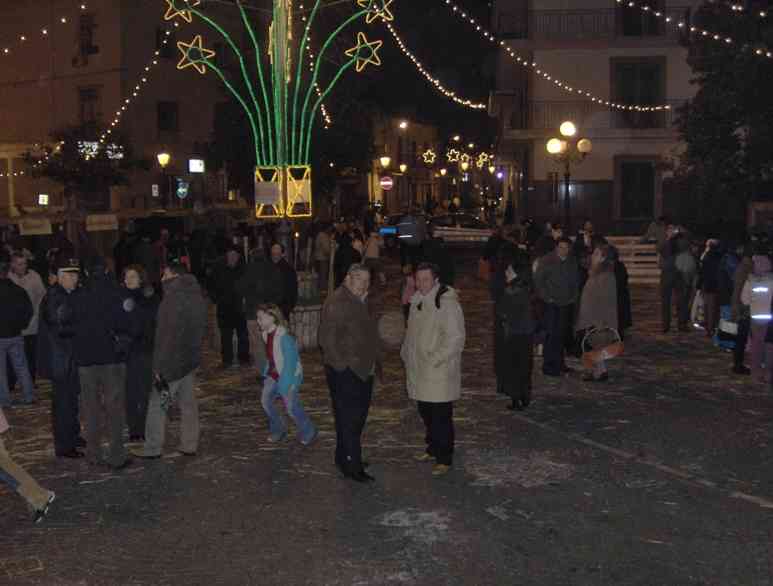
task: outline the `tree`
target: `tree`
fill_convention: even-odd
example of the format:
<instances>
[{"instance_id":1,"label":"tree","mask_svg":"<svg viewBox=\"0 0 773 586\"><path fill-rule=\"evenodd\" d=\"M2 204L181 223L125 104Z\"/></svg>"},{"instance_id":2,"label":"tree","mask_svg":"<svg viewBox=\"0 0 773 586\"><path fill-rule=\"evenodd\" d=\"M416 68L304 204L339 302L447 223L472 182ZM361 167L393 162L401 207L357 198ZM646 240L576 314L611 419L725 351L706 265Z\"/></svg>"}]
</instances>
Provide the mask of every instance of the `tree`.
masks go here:
<instances>
[{"instance_id":1,"label":"tree","mask_svg":"<svg viewBox=\"0 0 773 586\"><path fill-rule=\"evenodd\" d=\"M62 129L52 134L50 143L23 154L23 158L28 165L30 174L34 177L44 177L62 185L65 200L74 209L97 209L105 207L111 186L129 185L129 173L136 168L149 169L149 162L134 159L129 145L120 137L114 134L112 139L105 144L100 144L94 137L100 135L93 128L75 126Z\"/></svg>"},{"instance_id":2,"label":"tree","mask_svg":"<svg viewBox=\"0 0 773 586\"><path fill-rule=\"evenodd\" d=\"M723 3L706 3L694 14L694 25L734 39L732 44L697 35L685 40L689 49L688 61L697 75L692 82L698 86L697 94L679 112L678 127L686 148L680 157L675 173L676 192L680 193L674 211L685 219L704 225L714 225L720 222L743 223L748 203L763 196L763 188L771 179L773 172L773 90L773 60L757 55L757 48L768 52L773 45L773 26L768 19L761 19L750 2L749 10L740 14Z\"/></svg>"}]
</instances>

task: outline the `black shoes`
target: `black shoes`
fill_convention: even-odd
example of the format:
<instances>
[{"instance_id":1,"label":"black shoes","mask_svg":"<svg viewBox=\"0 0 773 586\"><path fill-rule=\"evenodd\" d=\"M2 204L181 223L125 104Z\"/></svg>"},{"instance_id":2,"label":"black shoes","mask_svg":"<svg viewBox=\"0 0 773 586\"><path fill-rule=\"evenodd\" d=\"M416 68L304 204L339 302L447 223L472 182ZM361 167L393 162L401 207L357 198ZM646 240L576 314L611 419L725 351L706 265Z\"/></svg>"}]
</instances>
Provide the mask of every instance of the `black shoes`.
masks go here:
<instances>
[{"instance_id":1,"label":"black shoes","mask_svg":"<svg viewBox=\"0 0 773 586\"><path fill-rule=\"evenodd\" d=\"M375 478L363 470L359 472L351 474L344 473L345 477L346 477L359 483L367 483L374 482Z\"/></svg>"},{"instance_id":2,"label":"black shoes","mask_svg":"<svg viewBox=\"0 0 773 586\"><path fill-rule=\"evenodd\" d=\"M129 438L129 442L132 443L140 443L145 441L145 438L143 434L130 434Z\"/></svg>"},{"instance_id":3,"label":"black shoes","mask_svg":"<svg viewBox=\"0 0 773 586\"><path fill-rule=\"evenodd\" d=\"M84 438L79 436L76 440L74 445L78 448L84 448L87 446L87 442Z\"/></svg>"},{"instance_id":4,"label":"black shoes","mask_svg":"<svg viewBox=\"0 0 773 586\"><path fill-rule=\"evenodd\" d=\"M743 365L738 365L733 368L733 373L735 374L742 375L746 376L751 374L751 370L747 367Z\"/></svg>"},{"instance_id":5,"label":"black shoes","mask_svg":"<svg viewBox=\"0 0 773 586\"><path fill-rule=\"evenodd\" d=\"M84 453L74 448L67 451L60 452L56 452L56 458L64 458L77 459L85 457Z\"/></svg>"}]
</instances>

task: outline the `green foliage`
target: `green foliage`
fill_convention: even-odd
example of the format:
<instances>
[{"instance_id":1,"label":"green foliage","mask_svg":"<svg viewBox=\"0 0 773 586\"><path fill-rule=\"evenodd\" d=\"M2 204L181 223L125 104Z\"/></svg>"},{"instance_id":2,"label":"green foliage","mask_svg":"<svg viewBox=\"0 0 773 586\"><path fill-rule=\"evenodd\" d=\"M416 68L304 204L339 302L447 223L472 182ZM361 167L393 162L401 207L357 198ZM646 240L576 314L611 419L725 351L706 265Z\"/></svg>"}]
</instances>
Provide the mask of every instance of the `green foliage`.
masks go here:
<instances>
[{"instance_id":1,"label":"green foliage","mask_svg":"<svg viewBox=\"0 0 773 586\"><path fill-rule=\"evenodd\" d=\"M694 19L698 26L737 39L732 45L717 41L693 39L689 44L689 62L696 74L693 81L698 87L696 95L680 112L679 129L686 146L675 175L679 204L676 209L686 219L703 225L721 221L743 222L748 202L765 196L764 189L773 172L773 68L773 61L753 54L757 47L773 47L773 26L768 19L759 19L754 11L740 15L723 3L706 3L696 13Z\"/></svg>"},{"instance_id":2,"label":"green foliage","mask_svg":"<svg viewBox=\"0 0 773 586\"><path fill-rule=\"evenodd\" d=\"M66 197L75 196L81 199L86 205L99 203L107 197L110 187L129 184L130 171L139 168L149 169L149 162L133 158L131 148L122 137L114 135L109 142L109 148L99 148L89 156L84 156L84 143L97 143L94 137L100 134L94 128L76 127L67 127L53 133L51 137L51 143L24 154L23 158L28 166L30 176L47 178L61 185ZM117 151L123 154L122 158L114 158Z\"/></svg>"}]
</instances>

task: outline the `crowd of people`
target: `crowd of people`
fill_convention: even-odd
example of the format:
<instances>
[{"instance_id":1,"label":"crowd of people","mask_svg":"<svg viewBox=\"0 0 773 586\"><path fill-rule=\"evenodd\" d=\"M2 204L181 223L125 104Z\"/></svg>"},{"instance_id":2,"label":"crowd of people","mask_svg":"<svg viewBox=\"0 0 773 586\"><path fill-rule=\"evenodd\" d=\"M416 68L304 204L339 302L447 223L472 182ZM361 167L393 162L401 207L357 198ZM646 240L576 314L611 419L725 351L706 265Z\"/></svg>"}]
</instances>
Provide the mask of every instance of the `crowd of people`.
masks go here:
<instances>
[{"instance_id":1,"label":"crowd of people","mask_svg":"<svg viewBox=\"0 0 773 586\"><path fill-rule=\"evenodd\" d=\"M176 403L180 412L179 454L191 457L198 453L200 429L195 387L208 320L208 299L213 305L221 346L222 368L251 368L262 388L258 396L266 416L269 442L285 442L290 432L276 405L281 401L302 445L312 445L319 432L300 400L304 371L299 347L289 324L299 296L299 281L284 242L224 239L221 259L214 263L198 262L189 238L174 239L164 231L154 244L146 234L118 242L114 266L99 254L77 259L67 249L51 254L46 286L24 250L0 254L0 434L7 433L8 423L1 409L37 402L36 378L52 381L52 431L55 456L120 470L134 457L153 460L163 455L168 410ZM433 463L432 475L441 477L451 469L455 444L453 405L461 396L461 362L466 336L463 302L454 286L454 257L432 233L400 243L403 268L400 304L377 321L368 302L372 281L386 282L381 256L385 240L376 226L366 223L319 224L309 237L308 263L315 268L319 289L326 292L318 337L336 429L335 464L346 479L365 483L374 481L362 456L361 436L367 420L375 379L381 376L384 347L398 340L408 392L426 429L426 448L415 459ZM531 402L534 355L542 355L542 375L559 378L572 372L566 357L594 354L581 378L599 384L609 380L605 352L597 352L610 339L622 341L632 323L628 272L616 248L586 221L573 239L556 222L537 229L532 222L495 230L485 247L483 277L489 280L494 310L494 362L498 392L510 396L512 410L526 409ZM734 372L771 380L772 361L765 344L773 339L768 322L755 320L749 310L757 278L772 272L767 238L736 245L709 240L701 255L682 228L658 221L645 237L654 239L659 255L664 334L671 330L672 301L676 301L679 330L692 330L698 321L718 344L734 342ZM40 521L55 497L17 466L0 438L0 478L26 498ZM400 335L385 337L385 318ZM743 365L748 339L753 368ZM725 321L736 325L733 335L722 331ZM18 383L21 397L13 400L10 392ZM694 311L698 301L703 309L700 320ZM102 429L109 431L104 451Z\"/></svg>"}]
</instances>

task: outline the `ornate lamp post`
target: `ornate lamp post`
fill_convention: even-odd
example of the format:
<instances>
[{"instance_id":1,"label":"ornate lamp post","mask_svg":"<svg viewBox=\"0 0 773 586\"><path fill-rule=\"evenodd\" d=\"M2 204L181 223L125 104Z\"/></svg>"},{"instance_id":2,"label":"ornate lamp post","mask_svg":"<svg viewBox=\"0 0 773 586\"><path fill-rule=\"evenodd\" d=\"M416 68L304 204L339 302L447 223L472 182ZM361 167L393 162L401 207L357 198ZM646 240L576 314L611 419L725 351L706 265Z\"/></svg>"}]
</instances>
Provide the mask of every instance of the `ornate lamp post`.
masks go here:
<instances>
[{"instance_id":1,"label":"ornate lamp post","mask_svg":"<svg viewBox=\"0 0 773 586\"><path fill-rule=\"evenodd\" d=\"M586 138L577 138L577 126L572 121L565 121L560 126L559 130L562 138L551 138L546 144L547 151L556 164L562 165L564 170L564 200L565 228L568 234L570 227L571 212L570 207L570 185L572 164L580 164L592 150L592 142Z\"/></svg>"},{"instance_id":2,"label":"ornate lamp post","mask_svg":"<svg viewBox=\"0 0 773 586\"><path fill-rule=\"evenodd\" d=\"M168 207L171 194L170 182L166 174L166 170L171 160L171 156L167 151L162 151L157 154L157 160L162 170L162 180L164 192L164 208Z\"/></svg>"}]
</instances>

